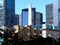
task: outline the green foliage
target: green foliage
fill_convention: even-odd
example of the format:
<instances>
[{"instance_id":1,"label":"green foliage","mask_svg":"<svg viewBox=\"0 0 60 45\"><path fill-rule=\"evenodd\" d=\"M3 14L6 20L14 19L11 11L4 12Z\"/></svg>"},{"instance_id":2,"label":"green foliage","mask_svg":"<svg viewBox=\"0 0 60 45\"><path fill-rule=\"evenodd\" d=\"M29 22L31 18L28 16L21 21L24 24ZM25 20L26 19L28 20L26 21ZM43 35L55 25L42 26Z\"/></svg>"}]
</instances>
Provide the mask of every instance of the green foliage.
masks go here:
<instances>
[{"instance_id":1,"label":"green foliage","mask_svg":"<svg viewBox=\"0 0 60 45\"><path fill-rule=\"evenodd\" d=\"M12 39L5 39L4 44L9 45L11 44L14 45L14 44L17 45L19 44L15 42L17 41L15 41L11 38Z\"/></svg>"}]
</instances>

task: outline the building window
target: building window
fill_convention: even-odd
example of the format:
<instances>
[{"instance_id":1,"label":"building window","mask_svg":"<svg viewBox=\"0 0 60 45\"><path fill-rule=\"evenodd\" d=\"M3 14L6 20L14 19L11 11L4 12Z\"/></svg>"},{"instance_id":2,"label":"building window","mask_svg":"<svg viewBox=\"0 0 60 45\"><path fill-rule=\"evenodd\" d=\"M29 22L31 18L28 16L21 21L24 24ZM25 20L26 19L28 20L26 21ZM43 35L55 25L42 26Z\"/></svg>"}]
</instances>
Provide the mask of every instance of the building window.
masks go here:
<instances>
[{"instance_id":1,"label":"building window","mask_svg":"<svg viewBox=\"0 0 60 45\"><path fill-rule=\"evenodd\" d=\"M60 9L58 9L59 11L60 13Z\"/></svg>"}]
</instances>

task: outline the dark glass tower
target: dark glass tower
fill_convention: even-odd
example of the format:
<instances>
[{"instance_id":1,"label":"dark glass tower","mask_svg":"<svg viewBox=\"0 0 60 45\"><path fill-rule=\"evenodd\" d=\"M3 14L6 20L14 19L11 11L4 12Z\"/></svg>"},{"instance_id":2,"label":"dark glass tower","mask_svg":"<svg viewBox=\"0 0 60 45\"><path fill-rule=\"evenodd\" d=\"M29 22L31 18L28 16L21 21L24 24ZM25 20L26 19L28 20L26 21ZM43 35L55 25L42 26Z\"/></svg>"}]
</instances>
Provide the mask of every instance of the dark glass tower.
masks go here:
<instances>
[{"instance_id":1,"label":"dark glass tower","mask_svg":"<svg viewBox=\"0 0 60 45\"><path fill-rule=\"evenodd\" d=\"M12 27L13 25L12 17L14 17L11 15L15 15L15 0L0 0L0 28L5 26L8 27Z\"/></svg>"},{"instance_id":2,"label":"dark glass tower","mask_svg":"<svg viewBox=\"0 0 60 45\"><path fill-rule=\"evenodd\" d=\"M12 21L12 15L16 14L15 13L15 0L6 0L4 1L5 9L5 26L10 27L13 25L10 23L14 23Z\"/></svg>"}]
</instances>

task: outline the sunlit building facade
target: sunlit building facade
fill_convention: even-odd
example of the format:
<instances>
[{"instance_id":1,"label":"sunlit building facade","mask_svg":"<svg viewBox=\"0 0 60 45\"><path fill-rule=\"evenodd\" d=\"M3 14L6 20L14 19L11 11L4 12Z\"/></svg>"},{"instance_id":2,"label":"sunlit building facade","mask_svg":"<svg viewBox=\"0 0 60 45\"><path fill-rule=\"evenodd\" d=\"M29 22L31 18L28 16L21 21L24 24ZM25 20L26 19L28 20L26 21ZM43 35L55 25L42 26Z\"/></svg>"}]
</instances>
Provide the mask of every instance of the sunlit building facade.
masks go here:
<instances>
[{"instance_id":1,"label":"sunlit building facade","mask_svg":"<svg viewBox=\"0 0 60 45\"><path fill-rule=\"evenodd\" d=\"M59 31L60 29L60 0L53 0L53 21L54 25L58 26Z\"/></svg>"},{"instance_id":2,"label":"sunlit building facade","mask_svg":"<svg viewBox=\"0 0 60 45\"><path fill-rule=\"evenodd\" d=\"M5 12L4 7L4 2L3 4L4 0L1 0L0 5L0 28L4 26L4 20L5 22L4 18L5 20L4 16Z\"/></svg>"},{"instance_id":3,"label":"sunlit building facade","mask_svg":"<svg viewBox=\"0 0 60 45\"><path fill-rule=\"evenodd\" d=\"M2 4L0 4L0 28L3 24L4 26L4 9Z\"/></svg>"}]
</instances>

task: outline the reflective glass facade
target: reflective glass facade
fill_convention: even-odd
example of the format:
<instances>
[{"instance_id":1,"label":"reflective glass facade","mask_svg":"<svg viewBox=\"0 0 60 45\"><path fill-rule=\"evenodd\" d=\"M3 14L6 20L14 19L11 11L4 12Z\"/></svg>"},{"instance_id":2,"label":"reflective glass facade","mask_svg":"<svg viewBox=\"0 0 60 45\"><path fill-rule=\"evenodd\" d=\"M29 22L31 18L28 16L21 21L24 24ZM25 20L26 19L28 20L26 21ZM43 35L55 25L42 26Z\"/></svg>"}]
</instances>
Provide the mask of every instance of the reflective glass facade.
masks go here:
<instances>
[{"instance_id":1,"label":"reflective glass facade","mask_svg":"<svg viewBox=\"0 0 60 45\"><path fill-rule=\"evenodd\" d=\"M36 12L35 8L32 8L32 20L31 18L32 22L31 22L33 26L36 25L40 25L43 21L42 17L43 19L42 15L43 17L42 13ZM29 16L28 12L29 13L28 9L24 9L22 10L21 19L21 26L23 26L28 25L28 21L29 19L28 14Z\"/></svg>"},{"instance_id":2,"label":"reflective glass facade","mask_svg":"<svg viewBox=\"0 0 60 45\"><path fill-rule=\"evenodd\" d=\"M12 26L11 22L12 24L11 19L12 21L12 15L16 14L15 13L15 0L0 0L0 27L3 26L11 27Z\"/></svg>"},{"instance_id":3,"label":"reflective glass facade","mask_svg":"<svg viewBox=\"0 0 60 45\"><path fill-rule=\"evenodd\" d=\"M22 23L23 26L28 24L28 12L23 12L23 16L22 19L23 17L22 21L23 25Z\"/></svg>"},{"instance_id":4,"label":"reflective glass facade","mask_svg":"<svg viewBox=\"0 0 60 45\"><path fill-rule=\"evenodd\" d=\"M21 19L21 25L23 26L28 24L28 9L24 9L22 10Z\"/></svg>"},{"instance_id":5,"label":"reflective glass facade","mask_svg":"<svg viewBox=\"0 0 60 45\"><path fill-rule=\"evenodd\" d=\"M13 25L11 24L12 22L11 23L12 17L13 14L14 16L15 12L15 0L5 0L5 26L9 27Z\"/></svg>"},{"instance_id":6,"label":"reflective glass facade","mask_svg":"<svg viewBox=\"0 0 60 45\"><path fill-rule=\"evenodd\" d=\"M28 8L26 9L22 9L21 20L21 26L29 25L28 24L28 19L29 21L28 16ZM35 23L35 15L34 17L35 13L35 8L32 8L32 25L36 24Z\"/></svg>"}]
</instances>

